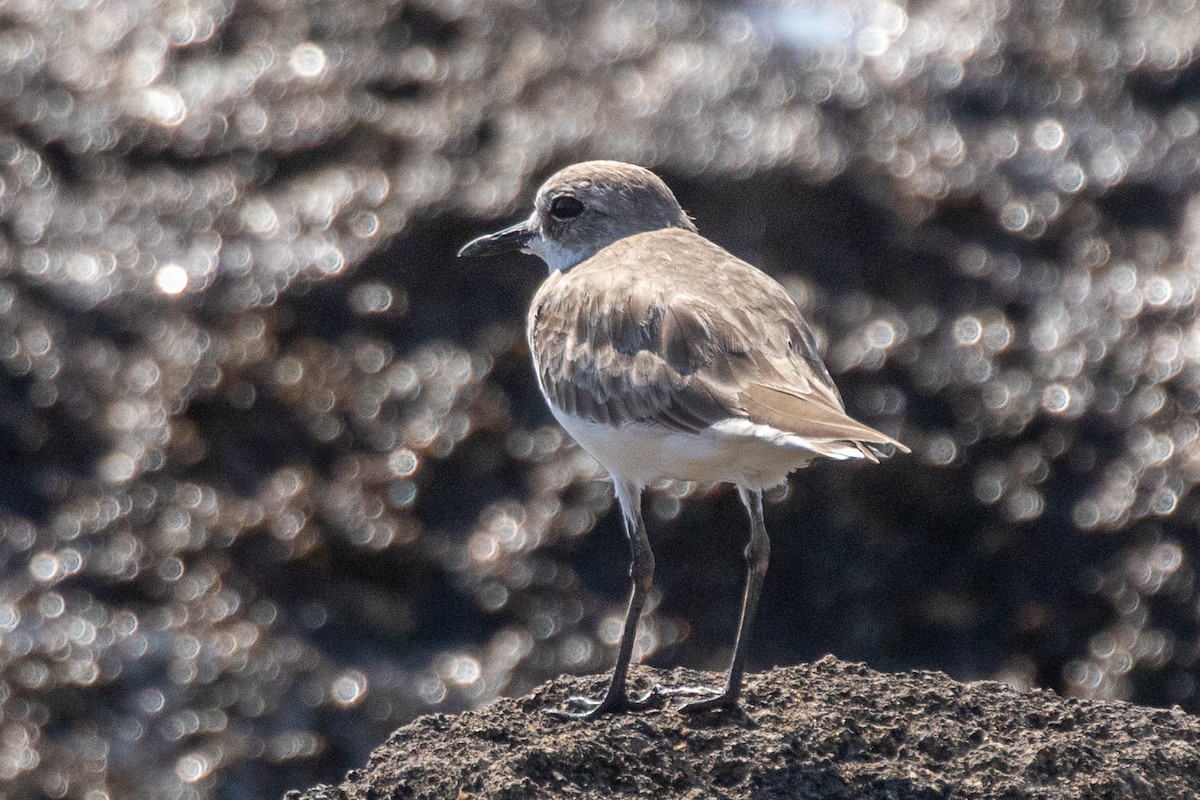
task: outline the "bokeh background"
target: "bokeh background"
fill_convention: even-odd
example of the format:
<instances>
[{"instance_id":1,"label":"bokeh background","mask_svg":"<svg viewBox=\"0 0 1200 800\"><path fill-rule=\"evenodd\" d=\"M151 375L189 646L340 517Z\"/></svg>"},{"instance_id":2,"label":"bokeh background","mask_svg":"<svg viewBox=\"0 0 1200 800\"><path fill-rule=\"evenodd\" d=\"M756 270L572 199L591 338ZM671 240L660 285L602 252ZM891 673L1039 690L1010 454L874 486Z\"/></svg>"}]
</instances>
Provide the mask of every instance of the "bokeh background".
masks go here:
<instances>
[{"instance_id":1,"label":"bokeh background","mask_svg":"<svg viewBox=\"0 0 1200 800\"><path fill-rule=\"evenodd\" d=\"M816 464L770 498L773 562L750 658L755 669L833 654L884 669L922 669L1197 711L1200 412L1200 11L1193 0L802 0L795 2L380 0L0 0L0 793L6 798L258 798L341 776L395 727L423 712L463 710L562 673L606 670L623 608L628 554L604 475L554 424L536 391L523 338L523 312L545 269L530 257L459 263L453 254L466 239L525 215L533 188L557 168L588 157L622 158L656 168L709 237L783 281L811 320L853 415L902 438L915 452L877 467ZM723 669L732 643L747 523L730 490L669 483L646 502L660 571L639 648L649 663Z\"/></svg>"}]
</instances>

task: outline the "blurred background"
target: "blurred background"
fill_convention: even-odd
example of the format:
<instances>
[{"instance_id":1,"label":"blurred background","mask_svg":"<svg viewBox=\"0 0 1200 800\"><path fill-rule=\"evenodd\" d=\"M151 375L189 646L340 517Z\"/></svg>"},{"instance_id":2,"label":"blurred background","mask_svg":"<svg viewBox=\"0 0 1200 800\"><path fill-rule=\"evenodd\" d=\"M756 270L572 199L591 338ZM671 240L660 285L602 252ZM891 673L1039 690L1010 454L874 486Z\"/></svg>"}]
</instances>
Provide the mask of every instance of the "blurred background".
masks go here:
<instances>
[{"instance_id":1,"label":"blurred background","mask_svg":"<svg viewBox=\"0 0 1200 800\"><path fill-rule=\"evenodd\" d=\"M7 798L260 798L342 776L396 727L422 713L470 708L561 674L607 670L623 610L628 553L604 474L555 425L536 390L523 337L523 312L545 269L532 257L456 262L454 251L469 238L526 215L533 188L562 165L597 156L637 162L660 172L707 236L783 281L812 322L853 415L903 439L915 452L874 468L817 463L769 499L773 560L749 660L754 670L833 654L884 670L939 669L954 676L1197 711L1200 388L1200 14L1193 0L985 0L740 2L133 0L0 0L0 793ZM747 523L731 490L671 483L646 501L660 570L638 648L649 664L724 669L734 634Z\"/></svg>"}]
</instances>

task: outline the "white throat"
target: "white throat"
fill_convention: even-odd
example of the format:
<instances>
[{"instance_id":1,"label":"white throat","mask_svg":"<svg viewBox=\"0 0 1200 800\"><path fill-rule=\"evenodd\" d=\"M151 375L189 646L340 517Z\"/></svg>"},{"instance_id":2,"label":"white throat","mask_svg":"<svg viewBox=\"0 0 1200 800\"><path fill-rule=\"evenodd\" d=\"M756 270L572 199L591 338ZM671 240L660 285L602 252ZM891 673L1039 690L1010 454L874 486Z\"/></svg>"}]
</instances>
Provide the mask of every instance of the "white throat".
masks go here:
<instances>
[{"instance_id":1,"label":"white throat","mask_svg":"<svg viewBox=\"0 0 1200 800\"><path fill-rule=\"evenodd\" d=\"M587 258L591 254L583 251L567 248L556 242L545 238L540 234L528 242L522 251L539 257L546 263L551 273L568 270Z\"/></svg>"},{"instance_id":2,"label":"white throat","mask_svg":"<svg viewBox=\"0 0 1200 800\"><path fill-rule=\"evenodd\" d=\"M539 223L538 216L536 210L526 224L528 228L537 231L536 235L521 248L522 252L538 256L546 263L551 274L555 272L568 270L588 257L593 253L584 251L567 248L555 241L546 238Z\"/></svg>"}]
</instances>

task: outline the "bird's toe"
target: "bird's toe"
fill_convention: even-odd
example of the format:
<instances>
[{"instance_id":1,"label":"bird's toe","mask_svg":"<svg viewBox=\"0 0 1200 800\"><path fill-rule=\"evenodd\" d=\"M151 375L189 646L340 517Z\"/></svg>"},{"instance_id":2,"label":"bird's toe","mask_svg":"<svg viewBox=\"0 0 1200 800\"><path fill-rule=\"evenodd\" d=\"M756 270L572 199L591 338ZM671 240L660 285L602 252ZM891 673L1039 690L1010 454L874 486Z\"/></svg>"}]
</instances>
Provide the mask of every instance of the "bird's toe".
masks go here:
<instances>
[{"instance_id":1,"label":"bird's toe","mask_svg":"<svg viewBox=\"0 0 1200 800\"><path fill-rule=\"evenodd\" d=\"M700 699L686 703L679 708L680 712L689 714L719 709L733 708L737 706L739 693L728 690L716 690L705 687L679 687L682 691L675 692L675 694L686 695L707 695Z\"/></svg>"}]
</instances>

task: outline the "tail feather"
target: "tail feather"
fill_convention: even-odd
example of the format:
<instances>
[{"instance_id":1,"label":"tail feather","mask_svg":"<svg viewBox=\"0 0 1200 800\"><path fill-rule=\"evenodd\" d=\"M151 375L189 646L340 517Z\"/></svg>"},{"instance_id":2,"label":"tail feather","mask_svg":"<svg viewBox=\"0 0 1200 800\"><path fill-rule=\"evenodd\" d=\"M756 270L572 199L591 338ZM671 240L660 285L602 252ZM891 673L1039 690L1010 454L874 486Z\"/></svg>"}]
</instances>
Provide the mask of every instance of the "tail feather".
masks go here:
<instances>
[{"instance_id":1,"label":"tail feather","mask_svg":"<svg viewBox=\"0 0 1200 800\"><path fill-rule=\"evenodd\" d=\"M816 451L831 458L865 458L876 462L897 452L910 452L909 448L891 437L849 417L841 407L827 404L821 395L799 395L760 385L751 385L744 390L738 399L751 421L791 434L813 443L824 445Z\"/></svg>"},{"instance_id":2,"label":"tail feather","mask_svg":"<svg viewBox=\"0 0 1200 800\"><path fill-rule=\"evenodd\" d=\"M910 452L909 448L894 440L889 440L885 442L861 441L814 442L814 451L823 456L837 460L856 459L864 459L874 463L879 463L884 459L890 458L898 452Z\"/></svg>"}]
</instances>

